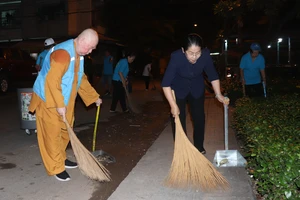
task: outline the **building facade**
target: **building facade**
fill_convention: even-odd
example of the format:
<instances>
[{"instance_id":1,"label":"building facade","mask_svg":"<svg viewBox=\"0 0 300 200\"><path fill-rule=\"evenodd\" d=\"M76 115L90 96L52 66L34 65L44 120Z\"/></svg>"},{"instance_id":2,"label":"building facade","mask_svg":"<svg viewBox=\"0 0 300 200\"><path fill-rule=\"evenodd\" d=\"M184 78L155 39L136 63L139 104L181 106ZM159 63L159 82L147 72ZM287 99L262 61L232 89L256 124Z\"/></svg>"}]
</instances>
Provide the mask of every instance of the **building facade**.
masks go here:
<instances>
[{"instance_id":1,"label":"building facade","mask_svg":"<svg viewBox=\"0 0 300 200\"><path fill-rule=\"evenodd\" d=\"M5 42L38 39L44 39L49 37L58 38L63 38L76 36L79 33L86 28L92 27L97 30L100 35L105 35L105 29L99 25L99 19L97 19L93 10L94 4L92 0L0 0L0 41Z\"/></svg>"}]
</instances>

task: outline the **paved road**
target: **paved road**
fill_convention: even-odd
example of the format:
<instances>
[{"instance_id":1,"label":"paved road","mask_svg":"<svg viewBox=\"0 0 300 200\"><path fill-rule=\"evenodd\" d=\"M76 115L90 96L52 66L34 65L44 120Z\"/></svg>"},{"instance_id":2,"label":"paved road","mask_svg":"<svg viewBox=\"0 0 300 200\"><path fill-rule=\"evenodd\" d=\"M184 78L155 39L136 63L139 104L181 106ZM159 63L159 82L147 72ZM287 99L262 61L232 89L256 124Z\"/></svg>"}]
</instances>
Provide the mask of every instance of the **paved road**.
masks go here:
<instances>
[{"instance_id":1,"label":"paved road","mask_svg":"<svg viewBox=\"0 0 300 200\"><path fill-rule=\"evenodd\" d=\"M73 181L69 183L59 182L53 177L48 177L45 171L41 160L37 143L36 135L28 136L25 131L20 129L20 118L18 108L17 96L16 93L10 93L7 95L0 97L0 108L1 112L0 119L0 173L1 180L0 183L0 200L56 200L79 199L86 200L90 198L94 190L95 182L89 180L80 173L77 169L69 171ZM74 159L72 152L68 151L68 155L70 159Z\"/></svg>"}]
</instances>

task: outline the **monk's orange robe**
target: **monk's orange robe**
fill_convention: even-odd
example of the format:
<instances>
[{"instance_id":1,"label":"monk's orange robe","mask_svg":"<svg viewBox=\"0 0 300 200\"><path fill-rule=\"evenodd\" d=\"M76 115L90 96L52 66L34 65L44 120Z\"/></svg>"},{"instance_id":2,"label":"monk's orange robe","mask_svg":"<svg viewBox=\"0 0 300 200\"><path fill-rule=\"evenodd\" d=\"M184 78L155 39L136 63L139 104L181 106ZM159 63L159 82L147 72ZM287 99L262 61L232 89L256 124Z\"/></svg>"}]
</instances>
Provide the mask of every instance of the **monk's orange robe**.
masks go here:
<instances>
[{"instance_id":1,"label":"monk's orange robe","mask_svg":"<svg viewBox=\"0 0 300 200\"><path fill-rule=\"evenodd\" d=\"M80 58L78 55L76 56L74 73L75 73L73 82L70 82L69 87L73 87L68 105L64 105L64 98L62 94L62 87L61 89L62 78L69 66L70 62L70 56L67 51L60 49L53 52L50 57L50 68L46 77L45 84L45 103L37 94L33 93L33 94L29 108L29 111L36 113L37 137L41 156L48 175L53 175L61 173L65 170L66 148L69 142L69 137L64 123L61 116L57 112L56 108L66 107L66 119L73 127L74 119L74 110L77 93L76 87L77 87ZM78 94L79 94L86 106L88 106L96 101L100 96L90 84L86 75L83 75L80 86L78 90Z\"/></svg>"}]
</instances>

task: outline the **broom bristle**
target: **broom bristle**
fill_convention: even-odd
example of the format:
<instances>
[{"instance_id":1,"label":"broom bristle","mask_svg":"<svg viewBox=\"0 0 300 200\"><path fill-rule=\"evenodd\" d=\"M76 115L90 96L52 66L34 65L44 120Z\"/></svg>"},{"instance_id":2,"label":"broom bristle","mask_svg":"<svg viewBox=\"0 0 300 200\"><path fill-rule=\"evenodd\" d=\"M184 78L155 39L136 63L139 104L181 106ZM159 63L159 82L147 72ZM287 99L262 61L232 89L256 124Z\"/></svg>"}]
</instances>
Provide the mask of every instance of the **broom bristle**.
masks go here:
<instances>
[{"instance_id":1,"label":"broom bristle","mask_svg":"<svg viewBox=\"0 0 300 200\"><path fill-rule=\"evenodd\" d=\"M134 104L129 93L126 87L126 81L121 71L120 73L119 71L119 75L121 79L122 84L124 88L126 94L128 105L130 109L133 113L140 113L140 111L137 107L135 103Z\"/></svg>"},{"instance_id":2,"label":"broom bristle","mask_svg":"<svg viewBox=\"0 0 300 200\"><path fill-rule=\"evenodd\" d=\"M221 189L225 189L229 188L229 183L222 174L218 172L209 160L199 152L189 140L184 132L178 116L175 119L176 127L175 129L176 131L174 152L172 164L168 175L165 181L165 185L170 187L177 188L185 188L189 187L205 191L209 191L221 188Z\"/></svg>"},{"instance_id":3,"label":"broom bristle","mask_svg":"<svg viewBox=\"0 0 300 200\"><path fill-rule=\"evenodd\" d=\"M137 107L135 103L134 104L131 98L130 94L127 93L127 100L129 108L132 112L137 114L141 112Z\"/></svg>"},{"instance_id":4,"label":"broom bristle","mask_svg":"<svg viewBox=\"0 0 300 200\"><path fill-rule=\"evenodd\" d=\"M65 122L67 127L67 131L68 131L72 147L74 153L80 170L84 175L91 179L96 180L102 182L107 182L111 180L109 171L91 154L79 140L73 130L68 123L69 122Z\"/></svg>"}]
</instances>

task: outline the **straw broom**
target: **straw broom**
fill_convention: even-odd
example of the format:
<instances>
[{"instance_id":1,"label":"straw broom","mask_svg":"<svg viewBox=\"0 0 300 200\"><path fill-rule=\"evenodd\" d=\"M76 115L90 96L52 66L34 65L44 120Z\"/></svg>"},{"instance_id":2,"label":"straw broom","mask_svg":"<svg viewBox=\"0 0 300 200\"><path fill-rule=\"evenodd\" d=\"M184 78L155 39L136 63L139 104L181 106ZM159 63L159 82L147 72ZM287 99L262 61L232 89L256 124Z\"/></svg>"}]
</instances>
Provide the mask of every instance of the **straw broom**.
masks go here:
<instances>
[{"instance_id":1,"label":"straw broom","mask_svg":"<svg viewBox=\"0 0 300 200\"><path fill-rule=\"evenodd\" d=\"M126 94L128 105L131 111L135 113L140 113L140 111L137 107L133 102L129 93L126 87L126 82L124 77L122 73L123 72L119 72L119 75L121 79L122 83L123 86Z\"/></svg>"},{"instance_id":2,"label":"straw broom","mask_svg":"<svg viewBox=\"0 0 300 200\"><path fill-rule=\"evenodd\" d=\"M178 188L185 188L189 187L205 191L209 191L217 189L225 189L229 188L229 184L223 175L218 172L212 164L203 154L199 152L189 140L186 135L183 129L180 121L179 116L175 116L175 125L175 139L173 159L169 173L165 181L165 185L169 187ZM175 95L172 89L173 96L175 100Z\"/></svg>"},{"instance_id":3,"label":"straw broom","mask_svg":"<svg viewBox=\"0 0 300 200\"><path fill-rule=\"evenodd\" d=\"M89 178L95 180L102 182L107 182L111 180L109 171L85 148L79 140L67 121L67 120L64 119L67 129L71 143L79 168L82 173L83 174Z\"/></svg>"}]
</instances>

